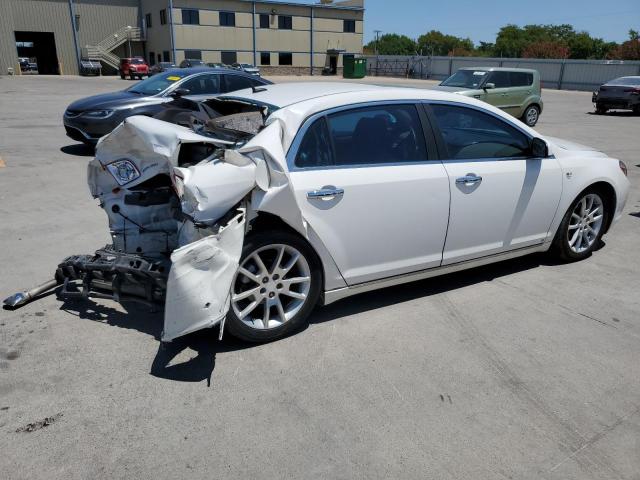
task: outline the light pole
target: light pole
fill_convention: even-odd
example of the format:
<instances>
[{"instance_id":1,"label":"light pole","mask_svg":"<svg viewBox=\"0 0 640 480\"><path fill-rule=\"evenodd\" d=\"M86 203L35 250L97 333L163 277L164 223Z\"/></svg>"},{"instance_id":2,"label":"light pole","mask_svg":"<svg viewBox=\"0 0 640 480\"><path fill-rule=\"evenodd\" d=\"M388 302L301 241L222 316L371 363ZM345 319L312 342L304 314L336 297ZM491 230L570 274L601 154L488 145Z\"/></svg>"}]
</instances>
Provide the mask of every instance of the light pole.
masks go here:
<instances>
[{"instance_id":1,"label":"light pole","mask_svg":"<svg viewBox=\"0 0 640 480\"><path fill-rule=\"evenodd\" d=\"M375 36L376 34L375 41L375 46L376 66L376 76L378 76L378 71L379 57L378 59L379 52L378 48L379 36L382 31L380 30L374 30Z\"/></svg>"}]
</instances>

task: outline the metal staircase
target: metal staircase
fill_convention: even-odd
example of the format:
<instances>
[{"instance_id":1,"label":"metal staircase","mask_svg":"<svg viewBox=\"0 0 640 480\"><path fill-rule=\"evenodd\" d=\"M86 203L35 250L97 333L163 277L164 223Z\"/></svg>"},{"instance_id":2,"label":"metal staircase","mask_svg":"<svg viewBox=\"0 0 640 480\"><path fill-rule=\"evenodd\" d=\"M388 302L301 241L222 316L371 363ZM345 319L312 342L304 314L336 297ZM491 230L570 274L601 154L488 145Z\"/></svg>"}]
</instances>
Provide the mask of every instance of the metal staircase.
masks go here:
<instances>
[{"instance_id":1,"label":"metal staircase","mask_svg":"<svg viewBox=\"0 0 640 480\"><path fill-rule=\"evenodd\" d=\"M111 52L116 48L128 41L140 41L144 40L140 27L132 27L128 26L120 29L98 43L94 45L86 45L83 50L83 55L86 59L99 60L105 64L117 69L119 68L120 58Z\"/></svg>"}]
</instances>

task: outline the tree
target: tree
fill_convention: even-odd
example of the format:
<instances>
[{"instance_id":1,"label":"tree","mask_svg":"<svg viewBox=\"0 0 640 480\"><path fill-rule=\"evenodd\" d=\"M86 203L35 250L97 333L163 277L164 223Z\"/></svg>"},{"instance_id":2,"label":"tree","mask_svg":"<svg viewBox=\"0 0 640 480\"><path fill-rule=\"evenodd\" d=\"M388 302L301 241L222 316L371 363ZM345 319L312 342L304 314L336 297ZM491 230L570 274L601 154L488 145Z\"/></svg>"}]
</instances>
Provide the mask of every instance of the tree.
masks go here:
<instances>
[{"instance_id":1,"label":"tree","mask_svg":"<svg viewBox=\"0 0 640 480\"><path fill-rule=\"evenodd\" d=\"M479 45L476 49L475 53L481 56L483 56L490 57L495 55L495 43L481 41L480 40Z\"/></svg>"},{"instance_id":2,"label":"tree","mask_svg":"<svg viewBox=\"0 0 640 480\"><path fill-rule=\"evenodd\" d=\"M377 50L380 55L414 55L416 52L416 44L412 39L404 35L392 34L385 34L380 36L377 43ZM373 40L363 47L369 52L376 52L376 40Z\"/></svg>"},{"instance_id":3,"label":"tree","mask_svg":"<svg viewBox=\"0 0 640 480\"><path fill-rule=\"evenodd\" d=\"M569 48L559 42L545 41L538 41L527 46L522 53L522 58L543 58L550 59L567 58L569 55Z\"/></svg>"},{"instance_id":4,"label":"tree","mask_svg":"<svg viewBox=\"0 0 640 480\"><path fill-rule=\"evenodd\" d=\"M418 37L417 48L422 55L427 55L446 56L454 53L458 55L465 52L472 52L474 49L474 43L468 38L462 38L451 35L447 35L435 30L431 31Z\"/></svg>"}]
</instances>

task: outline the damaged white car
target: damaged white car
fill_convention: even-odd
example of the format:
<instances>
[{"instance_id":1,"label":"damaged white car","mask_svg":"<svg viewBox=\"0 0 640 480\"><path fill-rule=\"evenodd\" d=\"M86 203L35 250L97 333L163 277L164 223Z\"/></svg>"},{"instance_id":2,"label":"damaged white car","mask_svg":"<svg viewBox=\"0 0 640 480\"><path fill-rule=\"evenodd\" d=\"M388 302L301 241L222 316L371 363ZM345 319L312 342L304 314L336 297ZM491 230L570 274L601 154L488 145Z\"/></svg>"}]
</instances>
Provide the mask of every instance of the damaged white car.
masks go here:
<instances>
[{"instance_id":1,"label":"damaged white car","mask_svg":"<svg viewBox=\"0 0 640 480\"><path fill-rule=\"evenodd\" d=\"M133 300L164 306L163 342L216 324L240 339L259 342L277 339L304 325L314 307L362 292L551 249L564 260L579 260L591 254L600 245L600 238L620 216L629 190L625 164L590 148L541 136L504 112L474 99L436 91L336 83L273 84L204 101L185 126L142 116L128 118L100 143L88 169L89 188L108 216L113 243L92 255L71 256L60 264L54 281L6 300L18 306L46 288L62 284L62 295Z\"/></svg>"}]
</instances>

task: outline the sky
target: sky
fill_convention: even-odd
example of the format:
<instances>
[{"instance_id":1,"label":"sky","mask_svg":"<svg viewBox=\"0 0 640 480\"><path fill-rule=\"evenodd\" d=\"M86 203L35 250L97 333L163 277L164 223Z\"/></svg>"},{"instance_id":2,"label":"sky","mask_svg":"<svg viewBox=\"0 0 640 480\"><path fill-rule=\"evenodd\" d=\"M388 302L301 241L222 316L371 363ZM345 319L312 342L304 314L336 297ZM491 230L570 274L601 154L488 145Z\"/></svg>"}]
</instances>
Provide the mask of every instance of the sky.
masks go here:
<instances>
[{"instance_id":1,"label":"sky","mask_svg":"<svg viewBox=\"0 0 640 480\"><path fill-rule=\"evenodd\" d=\"M640 0L455 0L365 0L365 44L374 38L374 30L380 30L384 33L400 33L414 38L433 29L448 34L471 38L476 44L480 41L493 42L497 33L501 27L509 23L520 25L531 24L572 24L577 31L586 30L593 36L600 37L606 40L619 42L628 40L628 29L640 30Z\"/></svg>"}]
</instances>

